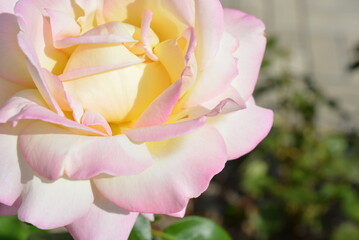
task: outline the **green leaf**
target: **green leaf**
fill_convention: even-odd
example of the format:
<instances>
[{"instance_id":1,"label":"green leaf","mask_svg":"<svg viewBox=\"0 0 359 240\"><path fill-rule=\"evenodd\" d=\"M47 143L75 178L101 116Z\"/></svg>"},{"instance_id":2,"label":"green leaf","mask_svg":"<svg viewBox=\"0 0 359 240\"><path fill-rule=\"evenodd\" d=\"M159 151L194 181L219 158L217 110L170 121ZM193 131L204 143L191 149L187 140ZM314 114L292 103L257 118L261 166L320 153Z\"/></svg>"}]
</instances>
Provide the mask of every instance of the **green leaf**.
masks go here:
<instances>
[{"instance_id":1,"label":"green leaf","mask_svg":"<svg viewBox=\"0 0 359 240\"><path fill-rule=\"evenodd\" d=\"M231 238L228 234L222 227L210 220L205 218L199 217L187 217L183 219L168 227L164 230L165 236L162 237L163 240L222 240L231 240Z\"/></svg>"},{"instance_id":2,"label":"green leaf","mask_svg":"<svg viewBox=\"0 0 359 240\"><path fill-rule=\"evenodd\" d=\"M0 239L13 240L27 240L29 235L33 233L46 232L46 231L38 229L30 224L26 224L18 220L16 216L1 216L0 219Z\"/></svg>"},{"instance_id":3,"label":"green leaf","mask_svg":"<svg viewBox=\"0 0 359 240\"><path fill-rule=\"evenodd\" d=\"M73 240L72 236L68 233L67 232L65 233L36 233L29 236L28 240Z\"/></svg>"},{"instance_id":4,"label":"green leaf","mask_svg":"<svg viewBox=\"0 0 359 240\"><path fill-rule=\"evenodd\" d=\"M129 240L152 240L151 229L150 221L141 215L139 215L130 235Z\"/></svg>"}]
</instances>

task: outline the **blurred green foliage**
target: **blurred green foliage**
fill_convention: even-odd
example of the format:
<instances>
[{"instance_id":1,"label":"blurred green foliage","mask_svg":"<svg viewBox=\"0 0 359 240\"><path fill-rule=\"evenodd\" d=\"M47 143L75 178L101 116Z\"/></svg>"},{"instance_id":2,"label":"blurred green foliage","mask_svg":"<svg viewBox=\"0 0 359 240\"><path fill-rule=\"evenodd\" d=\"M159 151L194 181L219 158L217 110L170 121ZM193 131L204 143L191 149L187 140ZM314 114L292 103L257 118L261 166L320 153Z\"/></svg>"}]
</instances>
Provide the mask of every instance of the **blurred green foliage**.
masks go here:
<instances>
[{"instance_id":1,"label":"blurred green foliage","mask_svg":"<svg viewBox=\"0 0 359 240\"><path fill-rule=\"evenodd\" d=\"M0 239L13 240L27 240L28 235L32 233L36 233L40 231L42 231L37 229L30 225L25 224L21 222L19 222L15 216L12 216L8 217L0 217Z\"/></svg>"},{"instance_id":2,"label":"blurred green foliage","mask_svg":"<svg viewBox=\"0 0 359 240\"><path fill-rule=\"evenodd\" d=\"M323 126L318 117L319 113L324 110L332 116L336 116L344 126L349 121L348 116L333 99L326 96L323 90L315 85L313 80L305 76L296 76L284 69L272 70L277 61L289 61L288 53L278 48L275 39L269 39L268 48L261 74L264 78L256 91L256 100L267 107L273 109L275 113L275 123L268 137L254 151L238 160L229 162L224 171L214 178L213 186L218 193L206 194L195 201L193 213L212 217L229 229L234 239L251 240L359 240L359 137L355 130L343 132L343 125L329 129ZM213 209L209 213L206 209Z\"/></svg>"},{"instance_id":3,"label":"blurred green foliage","mask_svg":"<svg viewBox=\"0 0 359 240\"><path fill-rule=\"evenodd\" d=\"M37 229L37 228L29 224L24 223L19 221L16 216L0 216L0 239L3 240L72 240L71 236L67 233L50 233L44 230Z\"/></svg>"}]
</instances>

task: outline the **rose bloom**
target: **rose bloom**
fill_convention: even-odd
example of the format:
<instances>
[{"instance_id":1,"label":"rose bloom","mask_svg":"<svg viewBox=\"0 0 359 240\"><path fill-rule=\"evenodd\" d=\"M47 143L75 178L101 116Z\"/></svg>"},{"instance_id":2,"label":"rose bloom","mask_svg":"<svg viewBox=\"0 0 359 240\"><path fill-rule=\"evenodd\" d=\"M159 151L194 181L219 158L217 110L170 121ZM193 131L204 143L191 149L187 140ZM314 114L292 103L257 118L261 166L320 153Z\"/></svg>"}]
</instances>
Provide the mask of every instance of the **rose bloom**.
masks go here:
<instances>
[{"instance_id":1,"label":"rose bloom","mask_svg":"<svg viewBox=\"0 0 359 240\"><path fill-rule=\"evenodd\" d=\"M254 17L236 10L222 8L219 0L0 0L0 150L0 215L18 215L19 219L43 229L51 229L65 226L76 240L98 240L127 239L138 215L143 214L151 219L155 213L182 217L189 199L199 196L207 187L212 177L222 170L227 160L235 159L252 150L268 133L272 125L273 112L257 106L252 97L266 43L263 23Z\"/></svg>"}]
</instances>

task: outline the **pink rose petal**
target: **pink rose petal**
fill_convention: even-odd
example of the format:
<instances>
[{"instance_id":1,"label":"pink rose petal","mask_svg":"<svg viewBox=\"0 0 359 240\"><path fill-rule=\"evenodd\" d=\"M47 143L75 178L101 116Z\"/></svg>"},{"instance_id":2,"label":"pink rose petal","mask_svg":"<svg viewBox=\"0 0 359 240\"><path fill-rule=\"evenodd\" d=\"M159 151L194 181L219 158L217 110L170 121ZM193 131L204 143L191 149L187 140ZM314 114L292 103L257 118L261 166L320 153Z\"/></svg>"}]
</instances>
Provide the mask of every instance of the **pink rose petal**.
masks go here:
<instances>
[{"instance_id":1,"label":"pink rose petal","mask_svg":"<svg viewBox=\"0 0 359 240\"><path fill-rule=\"evenodd\" d=\"M198 44L196 48L196 54L199 65L199 70L201 71L206 68L209 62L216 57L224 29L223 14L223 9L219 0L196 0L195 3L195 29L198 40Z\"/></svg>"},{"instance_id":2,"label":"pink rose petal","mask_svg":"<svg viewBox=\"0 0 359 240\"><path fill-rule=\"evenodd\" d=\"M0 13L14 13L14 9L15 5L18 0L0 0Z\"/></svg>"},{"instance_id":3,"label":"pink rose petal","mask_svg":"<svg viewBox=\"0 0 359 240\"><path fill-rule=\"evenodd\" d=\"M9 99L6 103L0 110L0 123L5 123L9 122L15 125L22 119L28 119L39 120L59 125L70 128L80 133L95 135L106 135L104 133L78 123L79 122L74 121L58 115L45 107L46 105L41 98L37 90L30 89L29 90L25 90L18 93Z\"/></svg>"},{"instance_id":4,"label":"pink rose petal","mask_svg":"<svg viewBox=\"0 0 359 240\"><path fill-rule=\"evenodd\" d=\"M152 12L149 10L145 10L143 14L141 28L141 40L143 45L144 51L145 49L146 54L150 59L154 61L158 61L158 57L153 53L149 38L150 26L152 19Z\"/></svg>"},{"instance_id":5,"label":"pink rose petal","mask_svg":"<svg viewBox=\"0 0 359 240\"><path fill-rule=\"evenodd\" d=\"M34 176L31 181L27 182L22 197L22 202L18 211L18 216L21 221L29 222L39 228L44 229L50 229L62 227L71 223L84 215L89 211L94 199L91 187L90 181L73 181L62 178L56 181L49 182L35 176Z\"/></svg>"},{"instance_id":6,"label":"pink rose petal","mask_svg":"<svg viewBox=\"0 0 359 240\"><path fill-rule=\"evenodd\" d=\"M136 128L146 127L148 126L159 125L167 121L169 118L175 105L176 105L181 95L182 86L182 82L183 81L179 80L167 89L158 97L151 103L149 107L145 110L137 121L134 126Z\"/></svg>"},{"instance_id":7,"label":"pink rose petal","mask_svg":"<svg viewBox=\"0 0 359 240\"><path fill-rule=\"evenodd\" d=\"M150 147L155 160L152 166L139 174L125 177L95 178L94 182L99 190L105 197L119 206L132 212L139 212L165 214L175 213L181 211L186 206L189 199L200 195L208 186L210 179L216 174L223 169L224 165L227 160L225 146L222 138L216 130L210 127L206 126L198 130L180 137L171 139L166 141L153 143Z\"/></svg>"},{"instance_id":8,"label":"pink rose petal","mask_svg":"<svg viewBox=\"0 0 359 240\"><path fill-rule=\"evenodd\" d=\"M167 214L168 215L174 217L183 218L185 216L186 212L186 207L180 211L175 213Z\"/></svg>"},{"instance_id":9,"label":"pink rose petal","mask_svg":"<svg viewBox=\"0 0 359 240\"><path fill-rule=\"evenodd\" d=\"M47 8L46 11L48 14L50 18L51 27L53 40L54 42L68 37L76 36L80 34L81 30L80 26L77 23L73 16L70 15L63 12L62 12Z\"/></svg>"},{"instance_id":10,"label":"pink rose petal","mask_svg":"<svg viewBox=\"0 0 359 240\"><path fill-rule=\"evenodd\" d=\"M46 1L40 0L19 0L15 8L15 12L18 17L19 26L26 37L20 37L26 39L26 44L22 43L18 43L29 59L32 65L33 65L38 69L41 67L45 68L56 75L61 73L67 60L67 55L63 52L57 50L54 46L52 39L51 27L47 12L46 12L45 8L49 8L53 10L62 12L71 15L75 17L75 10L73 9L71 0L63 0L59 1L55 0Z\"/></svg>"},{"instance_id":11,"label":"pink rose petal","mask_svg":"<svg viewBox=\"0 0 359 240\"><path fill-rule=\"evenodd\" d=\"M57 126L41 122L37 122L28 126L19 136L19 149L24 159L35 172L48 179L52 180L57 179L65 174L72 179L88 179L102 173L106 173L112 175L130 175L140 173L152 164L152 158L145 144L134 144L124 135L120 135L108 137L90 136L78 135Z\"/></svg>"},{"instance_id":12,"label":"pink rose petal","mask_svg":"<svg viewBox=\"0 0 359 240\"><path fill-rule=\"evenodd\" d=\"M173 138L187 134L195 130L204 126L205 125L206 117L198 117L200 118L185 121L172 123L161 125L157 125L138 128L128 129L122 132L132 140L136 142L147 142L160 141Z\"/></svg>"},{"instance_id":13,"label":"pink rose petal","mask_svg":"<svg viewBox=\"0 0 359 240\"><path fill-rule=\"evenodd\" d=\"M234 54L238 59L238 68L239 72L238 77L234 80L232 84L238 91L245 101L252 95L258 76L265 49L266 42L265 33L264 34L265 27L262 21L252 16L236 10L230 9L225 9L224 12L225 29L231 34L239 40L240 44L239 48Z\"/></svg>"},{"instance_id":14,"label":"pink rose petal","mask_svg":"<svg viewBox=\"0 0 359 240\"><path fill-rule=\"evenodd\" d=\"M81 44L107 43L122 43L137 42L133 38L131 33L125 23L117 22L109 22L91 29L87 32L80 36L74 37L70 37L55 41L55 46L58 48L65 48Z\"/></svg>"},{"instance_id":15,"label":"pink rose petal","mask_svg":"<svg viewBox=\"0 0 359 240\"><path fill-rule=\"evenodd\" d=\"M208 123L216 128L222 136L226 144L228 156L228 159L236 159L254 149L257 145L268 133L272 126L273 120L273 111L259 107L255 105L249 105L246 109L218 116L212 119L208 117Z\"/></svg>"},{"instance_id":16,"label":"pink rose petal","mask_svg":"<svg viewBox=\"0 0 359 240\"><path fill-rule=\"evenodd\" d=\"M120 208L112 203L106 200L99 196L86 214L72 223L66 227L74 238L77 240L106 240L123 239L127 239L137 218L138 213L131 213L125 210Z\"/></svg>"},{"instance_id":17,"label":"pink rose petal","mask_svg":"<svg viewBox=\"0 0 359 240\"><path fill-rule=\"evenodd\" d=\"M17 40L17 35L20 30L17 21L17 17L14 15L6 13L2 13L0 16L0 35L0 55L2 56L0 59L0 77L12 82L20 84L29 87L33 87L34 83L27 69L26 64L26 59L24 54L18 45Z\"/></svg>"},{"instance_id":18,"label":"pink rose petal","mask_svg":"<svg viewBox=\"0 0 359 240\"><path fill-rule=\"evenodd\" d=\"M20 48L23 50L27 57L28 61L28 67L31 74L33 78L35 84L37 88L46 102L52 110L56 111L59 115L63 115L63 112L51 93L45 79L45 77L35 52L36 51L32 48L31 44L24 33L20 32L18 35L18 39Z\"/></svg>"},{"instance_id":19,"label":"pink rose petal","mask_svg":"<svg viewBox=\"0 0 359 240\"><path fill-rule=\"evenodd\" d=\"M112 131L111 128L105 118L97 112L93 110L87 110L82 117L82 124L86 126L92 127L96 129L105 133L110 136L112 135Z\"/></svg>"},{"instance_id":20,"label":"pink rose petal","mask_svg":"<svg viewBox=\"0 0 359 240\"><path fill-rule=\"evenodd\" d=\"M0 161L0 190L0 203L3 203L7 205L12 205L19 196L23 188L21 181L21 171L19 162L18 158L17 145L19 131L23 130L21 125L16 128L11 127L10 124L0 124L0 150L1 154Z\"/></svg>"},{"instance_id":21,"label":"pink rose petal","mask_svg":"<svg viewBox=\"0 0 359 240\"><path fill-rule=\"evenodd\" d=\"M238 47L238 41L228 34L224 33L222 38L220 42L219 48L216 56L212 60L208 62L207 68L200 72L199 72L195 83L185 101L185 106L189 107L194 106L214 98L223 92L230 85L233 80L238 74L237 63L237 59L234 58L233 55L234 50Z\"/></svg>"}]
</instances>

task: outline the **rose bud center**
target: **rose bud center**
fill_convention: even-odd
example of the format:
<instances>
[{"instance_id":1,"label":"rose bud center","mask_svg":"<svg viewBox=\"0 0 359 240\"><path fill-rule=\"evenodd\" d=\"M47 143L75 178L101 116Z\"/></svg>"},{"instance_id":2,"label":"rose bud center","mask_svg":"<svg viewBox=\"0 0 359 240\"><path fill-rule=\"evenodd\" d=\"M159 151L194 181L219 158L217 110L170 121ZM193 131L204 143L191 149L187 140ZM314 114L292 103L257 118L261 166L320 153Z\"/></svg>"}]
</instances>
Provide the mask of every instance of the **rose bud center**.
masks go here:
<instances>
[{"instance_id":1,"label":"rose bud center","mask_svg":"<svg viewBox=\"0 0 359 240\"><path fill-rule=\"evenodd\" d=\"M107 43L81 44L77 46L70 56L63 73L61 77L67 76L63 82L66 90L81 103L85 110L94 110L101 114L109 123L116 123L133 122L148 107L150 103L166 89L172 83L169 74L164 66L152 52L152 50L159 42L158 38L152 30L147 30L145 42L141 36L143 33L140 28L127 24L117 22L116 25L132 37L134 41L130 42L114 43Z\"/></svg>"}]
</instances>

